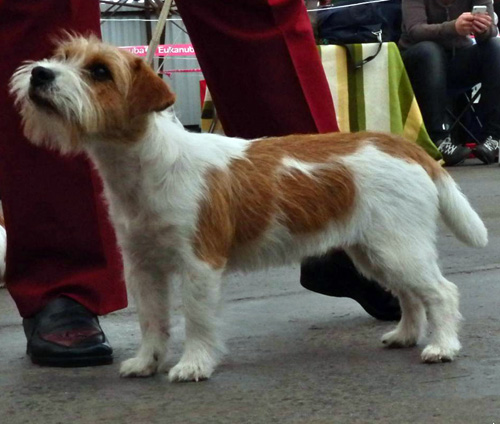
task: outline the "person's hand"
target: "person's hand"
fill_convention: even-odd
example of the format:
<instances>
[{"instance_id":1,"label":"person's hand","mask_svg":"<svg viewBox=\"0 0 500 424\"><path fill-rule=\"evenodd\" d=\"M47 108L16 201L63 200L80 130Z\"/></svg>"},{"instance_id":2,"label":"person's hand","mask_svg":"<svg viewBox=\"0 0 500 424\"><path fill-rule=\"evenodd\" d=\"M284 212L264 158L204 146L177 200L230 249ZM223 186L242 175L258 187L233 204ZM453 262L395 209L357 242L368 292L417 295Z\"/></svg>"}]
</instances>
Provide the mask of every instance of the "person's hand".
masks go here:
<instances>
[{"instance_id":1,"label":"person's hand","mask_svg":"<svg viewBox=\"0 0 500 424\"><path fill-rule=\"evenodd\" d=\"M473 17L472 28L472 32L476 35L482 34L483 33L487 31L490 27L492 23L492 19L490 15L486 13L482 14L476 14L472 15Z\"/></svg>"},{"instance_id":2,"label":"person's hand","mask_svg":"<svg viewBox=\"0 0 500 424\"><path fill-rule=\"evenodd\" d=\"M461 15L456 19L455 24L456 31L457 31L459 35L467 36L468 35L473 31L473 27L474 17L470 12L466 12Z\"/></svg>"}]
</instances>

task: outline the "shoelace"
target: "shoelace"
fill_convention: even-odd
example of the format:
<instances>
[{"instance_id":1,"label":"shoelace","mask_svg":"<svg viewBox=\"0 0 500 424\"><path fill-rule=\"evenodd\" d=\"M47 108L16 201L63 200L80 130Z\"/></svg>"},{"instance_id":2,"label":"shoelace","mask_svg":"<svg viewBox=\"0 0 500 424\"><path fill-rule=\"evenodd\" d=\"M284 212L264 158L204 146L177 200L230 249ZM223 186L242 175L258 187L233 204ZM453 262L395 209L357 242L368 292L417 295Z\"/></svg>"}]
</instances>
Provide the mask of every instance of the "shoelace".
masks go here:
<instances>
[{"instance_id":1,"label":"shoelace","mask_svg":"<svg viewBox=\"0 0 500 424\"><path fill-rule=\"evenodd\" d=\"M499 147L499 141L490 136L489 135L483 144L488 150L493 151L497 150Z\"/></svg>"},{"instance_id":2,"label":"shoelace","mask_svg":"<svg viewBox=\"0 0 500 424\"><path fill-rule=\"evenodd\" d=\"M444 141L440 144L439 145L438 150L442 153L444 154L451 155L455 152L458 147L458 145L453 144L450 137L448 137L444 139Z\"/></svg>"}]
</instances>

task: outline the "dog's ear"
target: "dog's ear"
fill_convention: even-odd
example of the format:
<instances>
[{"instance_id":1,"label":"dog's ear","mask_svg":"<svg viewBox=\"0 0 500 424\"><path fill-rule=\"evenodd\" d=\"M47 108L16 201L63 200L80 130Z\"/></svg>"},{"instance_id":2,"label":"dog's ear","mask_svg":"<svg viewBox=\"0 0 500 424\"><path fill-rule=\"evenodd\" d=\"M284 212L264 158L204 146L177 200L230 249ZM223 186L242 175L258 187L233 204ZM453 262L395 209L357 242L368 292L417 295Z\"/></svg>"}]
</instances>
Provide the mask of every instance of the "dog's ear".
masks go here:
<instances>
[{"instance_id":1,"label":"dog's ear","mask_svg":"<svg viewBox=\"0 0 500 424\"><path fill-rule=\"evenodd\" d=\"M175 101L175 95L168 86L142 59L136 58L132 65L132 85L129 94L129 101L131 117L133 117L153 112L161 111L172 105Z\"/></svg>"}]
</instances>

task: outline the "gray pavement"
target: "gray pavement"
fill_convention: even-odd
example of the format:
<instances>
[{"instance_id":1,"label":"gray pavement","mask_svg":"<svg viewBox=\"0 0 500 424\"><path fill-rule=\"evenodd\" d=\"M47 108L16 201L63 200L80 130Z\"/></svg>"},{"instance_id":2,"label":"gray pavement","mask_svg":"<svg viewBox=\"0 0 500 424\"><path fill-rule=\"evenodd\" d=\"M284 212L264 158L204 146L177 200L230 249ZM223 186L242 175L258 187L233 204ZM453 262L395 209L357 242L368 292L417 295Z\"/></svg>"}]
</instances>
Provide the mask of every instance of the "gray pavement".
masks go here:
<instances>
[{"instance_id":1,"label":"gray pavement","mask_svg":"<svg viewBox=\"0 0 500 424\"><path fill-rule=\"evenodd\" d=\"M139 329L133 307L102 318L102 323L115 349L116 364L110 366L78 369L52 369L33 366L24 355L25 341L15 307L6 290L0 290L0 424L48 423L183 423L308 423L500 423L500 208L498 204L500 173L499 165L483 166L472 160L451 171L484 219L490 233L490 246L481 250L471 249L459 243L446 228L441 226L439 244L442 266L446 275L459 286L462 294L462 312L465 318L461 338L464 349L455 362L446 364L424 365L419 360L420 348L393 350L383 348L378 338L395 325L371 319L353 300L324 297L302 289L298 283L299 267L292 267L245 275L235 275L229 278L225 288L227 333L229 352L211 380L200 383L170 384L164 374L148 379L119 379L118 374L119 362L133 355L139 341ZM168 352L172 366L180 356L182 328L178 304L176 304L172 342Z\"/></svg>"}]
</instances>

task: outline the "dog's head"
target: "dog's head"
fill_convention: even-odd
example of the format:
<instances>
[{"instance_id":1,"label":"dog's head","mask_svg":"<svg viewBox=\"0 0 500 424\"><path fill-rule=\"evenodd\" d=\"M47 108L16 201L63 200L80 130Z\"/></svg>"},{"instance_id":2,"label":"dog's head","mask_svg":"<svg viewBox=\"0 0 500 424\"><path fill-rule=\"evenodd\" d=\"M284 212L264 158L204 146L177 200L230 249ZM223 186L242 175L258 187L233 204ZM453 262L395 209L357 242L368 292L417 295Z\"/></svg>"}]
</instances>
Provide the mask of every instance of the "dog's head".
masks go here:
<instances>
[{"instance_id":1,"label":"dog's head","mask_svg":"<svg viewBox=\"0 0 500 424\"><path fill-rule=\"evenodd\" d=\"M71 36L59 43L53 56L41 61L28 63L18 68L11 79L10 88L22 115L25 134L33 143L46 145L64 152L74 152L82 150L84 141L90 139L101 139L124 143L135 141L145 129L147 118L150 113L163 110L174 103L175 96L164 81L141 59L127 52L101 42L95 37L87 38Z\"/></svg>"}]
</instances>

